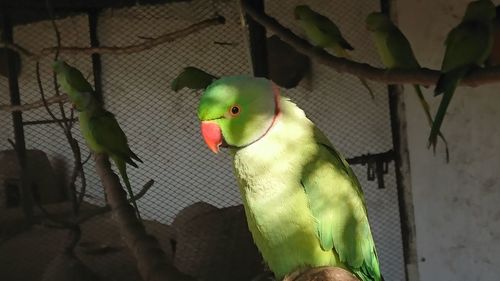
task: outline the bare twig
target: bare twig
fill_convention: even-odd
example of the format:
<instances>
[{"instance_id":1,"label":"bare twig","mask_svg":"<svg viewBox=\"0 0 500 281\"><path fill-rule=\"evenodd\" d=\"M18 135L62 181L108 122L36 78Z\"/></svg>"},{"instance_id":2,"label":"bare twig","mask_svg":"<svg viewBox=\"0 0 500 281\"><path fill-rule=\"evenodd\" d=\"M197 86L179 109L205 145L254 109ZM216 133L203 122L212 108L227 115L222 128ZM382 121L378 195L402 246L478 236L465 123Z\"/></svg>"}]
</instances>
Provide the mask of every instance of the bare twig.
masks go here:
<instances>
[{"instance_id":1,"label":"bare twig","mask_svg":"<svg viewBox=\"0 0 500 281\"><path fill-rule=\"evenodd\" d=\"M44 103L43 99L42 99L35 102L27 104L19 105L0 105L0 111L14 112L15 111L27 111L40 108L45 106ZM62 102L64 103L68 101L68 98L66 94L58 96L53 96L49 98L46 98L45 101L47 106L53 104L57 103Z\"/></svg>"},{"instance_id":2,"label":"bare twig","mask_svg":"<svg viewBox=\"0 0 500 281\"><path fill-rule=\"evenodd\" d=\"M106 206L96 209L89 213L84 216L82 216L78 219L78 223L83 223L96 216L98 216L106 213L110 211L111 211L111 207L107 204ZM133 201L137 201L143 197L149 190L153 185L155 181L151 179L143 186L139 193L135 194L132 198L129 198L128 201L130 203Z\"/></svg>"},{"instance_id":3,"label":"bare twig","mask_svg":"<svg viewBox=\"0 0 500 281\"><path fill-rule=\"evenodd\" d=\"M23 121L23 125L26 126L30 125L34 125L49 124L56 123L59 121L63 122L66 121L75 121L79 119L74 118L76 119L64 119L52 120L54 119L47 120L43 120L27 121Z\"/></svg>"},{"instance_id":4,"label":"bare twig","mask_svg":"<svg viewBox=\"0 0 500 281\"><path fill-rule=\"evenodd\" d=\"M49 106L45 97L43 86L41 80L40 69L40 65L38 61L37 60L35 69L36 73L36 77L37 83L41 97L44 106L47 112L50 116L61 128L65 133L67 129L63 126L63 122L62 122L54 115Z\"/></svg>"},{"instance_id":5,"label":"bare twig","mask_svg":"<svg viewBox=\"0 0 500 281\"><path fill-rule=\"evenodd\" d=\"M96 169L104 188L108 201L113 213L113 218L119 227L122 238L135 257L138 264L138 270L143 280L148 281L193 281L194 279L178 271L172 264L172 260L164 253L156 239L152 236L147 234L144 227L135 215L135 210L129 203L127 199L127 194L121 185L118 177L112 170L107 156L103 154L95 154Z\"/></svg>"},{"instance_id":6,"label":"bare twig","mask_svg":"<svg viewBox=\"0 0 500 281\"><path fill-rule=\"evenodd\" d=\"M4 48L9 49L18 53L26 57L31 58L37 57L37 54L34 53L17 44L13 43L5 42L1 41L3 42L0 42L0 48Z\"/></svg>"},{"instance_id":7,"label":"bare twig","mask_svg":"<svg viewBox=\"0 0 500 281\"><path fill-rule=\"evenodd\" d=\"M342 58L336 57L321 49L313 46L283 26L275 19L265 14L258 12L245 1L242 1L242 5L247 14L251 16L256 21L277 35L279 38L293 47L299 52L317 60L317 61L330 67L341 73L346 73L367 79L388 84L417 84L429 86L436 83L440 73L439 71L425 68L414 70L388 70L374 67L365 63L361 63ZM494 66L475 70L462 80L461 85L476 86L500 81L500 66Z\"/></svg>"},{"instance_id":8,"label":"bare twig","mask_svg":"<svg viewBox=\"0 0 500 281\"><path fill-rule=\"evenodd\" d=\"M18 45L4 42L0 42L0 47L8 48L17 52L24 56L37 61L43 57L54 54L83 54L87 55L96 54L112 54L114 55L129 54L140 52L154 48L165 43L171 42L178 39L186 37L191 34L195 33L212 26L226 23L223 16L218 16L216 17L204 20L177 31L167 33L155 38L149 38L142 43L124 46L109 46L89 47L69 46L51 47L42 49L38 54L30 51Z\"/></svg>"}]
</instances>

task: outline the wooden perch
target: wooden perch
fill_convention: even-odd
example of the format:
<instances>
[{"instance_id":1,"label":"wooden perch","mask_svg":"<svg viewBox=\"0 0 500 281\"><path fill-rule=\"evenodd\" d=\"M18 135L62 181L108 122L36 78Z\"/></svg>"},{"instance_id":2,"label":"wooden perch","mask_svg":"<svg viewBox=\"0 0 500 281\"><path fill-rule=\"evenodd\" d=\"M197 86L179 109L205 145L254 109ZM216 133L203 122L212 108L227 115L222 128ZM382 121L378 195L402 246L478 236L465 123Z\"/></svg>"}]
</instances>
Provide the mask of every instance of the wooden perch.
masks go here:
<instances>
[{"instance_id":1,"label":"wooden perch","mask_svg":"<svg viewBox=\"0 0 500 281\"><path fill-rule=\"evenodd\" d=\"M102 182L104 190L107 196L108 202L112 210L112 216L119 228L123 240L137 261L139 273L144 281L194 281L195 279L180 272L172 265L172 261L161 248L155 237L147 234L144 227L136 217L133 207L129 204L125 190L121 186L120 181L117 175L112 172L108 158L102 154L95 154L95 159L97 172Z\"/></svg>"},{"instance_id":2,"label":"wooden perch","mask_svg":"<svg viewBox=\"0 0 500 281\"><path fill-rule=\"evenodd\" d=\"M338 267L318 267L316 268L311 268L305 271L301 272L296 272L286 277L283 281L360 281L353 274L346 270Z\"/></svg>"},{"instance_id":3,"label":"wooden perch","mask_svg":"<svg viewBox=\"0 0 500 281\"><path fill-rule=\"evenodd\" d=\"M323 64L333 68L338 72L352 74L352 75L387 84L418 84L427 86L436 84L440 71L423 68L416 70L388 70L374 67L368 64L357 62L343 58L335 57L324 50L313 46L305 40L301 38L288 29L283 26L275 19L263 13L257 11L246 1L242 1L243 8L249 16L262 25L268 30L276 34L279 38L293 47L299 52L312 58ZM469 74L461 81L461 85L476 86L500 81L500 66L491 67L478 69Z\"/></svg>"}]
</instances>

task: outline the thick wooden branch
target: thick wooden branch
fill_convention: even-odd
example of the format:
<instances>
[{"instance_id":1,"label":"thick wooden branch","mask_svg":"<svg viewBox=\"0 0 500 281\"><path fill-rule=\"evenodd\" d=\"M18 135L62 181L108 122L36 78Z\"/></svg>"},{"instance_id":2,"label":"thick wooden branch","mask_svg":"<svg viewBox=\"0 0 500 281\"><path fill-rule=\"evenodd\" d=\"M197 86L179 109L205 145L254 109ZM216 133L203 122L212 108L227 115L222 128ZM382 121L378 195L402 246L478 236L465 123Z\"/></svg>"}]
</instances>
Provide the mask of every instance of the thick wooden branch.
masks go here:
<instances>
[{"instance_id":1,"label":"thick wooden branch","mask_svg":"<svg viewBox=\"0 0 500 281\"><path fill-rule=\"evenodd\" d=\"M225 18L221 16L218 16L213 18L207 19L191 25L185 28L172 32L161 35L158 37L148 39L141 43L124 46L111 46L89 47L69 46L51 47L42 49L38 54L32 52L16 44L10 44L3 42L0 43L0 47L8 48L20 53L20 54L35 60L38 60L43 57L57 53L62 54L81 54L85 55L98 54L112 54L116 55L129 54L140 52L154 48L165 43L171 42L178 39L183 38L191 34L195 33L212 26L226 23L225 22Z\"/></svg>"},{"instance_id":2,"label":"thick wooden branch","mask_svg":"<svg viewBox=\"0 0 500 281\"><path fill-rule=\"evenodd\" d=\"M359 279L354 275L350 272L344 269L337 267L318 267L316 268L311 268L305 271L301 272L296 272L286 277L283 281L359 281Z\"/></svg>"},{"instance_id":3,"label":"thick wooden branch","mask_svg":"<svg viewBox=\"0 0 500 281\"><path fill-rule=\"evenodd\" d=\"M387 70L371 66L371 65L333 56L324 50L313 46L305 40L301 38L288 29L283 26L275 19L265 14L258 12L246 2L242 0L242 5L247 14L270 31L276 34L279 38L293 47L299 52L312 58L323 64L333 68L338 72L350 74L367 79L387 84L407 84L434 85L437 81L440 71L424 68L416 70ZM461 85L476 86L500 81L500 66L496 66L476 70L462 80Z\"/></svg>"},{"instance_id":4,"label":"thick wooden branch","mask_svg":"<svg viewBox=\"0 0 500 281\"><path fill-rule=\"evenodd\" d=\"M144 281L194 281L195 279L180 272L172 265L171 257L167 257L155 237L147 234L144 227L136 217L133 207L129 204L125 190L121 186L120 181L117 175L112 172L108 158L102 154L95 154L95 159L97 172L102 182L104 190L107 196L108 202L112 210L113 218L119 227L122 238L136 259L137 261L139 273Z\"/></svg>"}]
</instances>

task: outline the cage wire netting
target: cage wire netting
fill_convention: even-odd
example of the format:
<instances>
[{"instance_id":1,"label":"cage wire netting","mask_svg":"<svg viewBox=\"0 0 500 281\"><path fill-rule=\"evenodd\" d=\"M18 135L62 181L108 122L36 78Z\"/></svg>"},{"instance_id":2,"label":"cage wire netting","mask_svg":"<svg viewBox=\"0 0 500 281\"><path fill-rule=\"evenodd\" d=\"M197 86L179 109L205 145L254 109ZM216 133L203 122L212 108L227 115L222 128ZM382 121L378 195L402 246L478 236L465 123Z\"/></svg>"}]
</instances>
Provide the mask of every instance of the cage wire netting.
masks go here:
<instances>
[{"instance_id":1,"label":"cage wire netting","mask_svg":"<svg viewBox=\"0 0 500 281\"><path fill-rule=\"evenodd\" d=\"M141 42L182 28L199 21L220 15L225 16L226 24L213 26L179 40L137 53L125 55L102 55L102 93L106 108L113 112L128 138L130 147L145 162L136 169L129 166L128 172L133 189L137 193L150 178L155 181L153 187L137 202L143 219L169 225L181 209L201 200L220 208L242 204L232 171L231 161L227 152L214 155L206 148L200 135L196 113L200 92L184 89L176 93L170 89L170 83L185 66L195 66L215 75L251 74L249 46L237 1L193 1L102 10L99 14L97 28L99 43L106 46L123 46ZM336 147L347 158L369 153L381 153L393 148L386 86L370 82L376 98L372 99L356 77L340 74L313 61L310 75L296 88L286 92L325 133ZM392 161L384 178L386 189L379 189L376 181L367 181L366 166L354 165L354 170L362 185L367 202L370 220L385 280L404 280L404 266L394 167ZM337 1L317 0L303 1L289 0L285 1L265 1L266 12L298 34L304 35L293 19L293 8L297 5L307 3L314 9L335 20L345 37L356 49L351 53L355 59L379 66L379 60L364 25L364 19L369 12L380 10L376 1ZM40 150L48 155L56 179L54 183L63 193L73 166L72 152L61 129L54 123L24 126L26 148ZM44 21L14 27L14 42L36 52L42 48L55 46L55 35L50 21ZM61 248L60 237L44 240L44 247L23 258L22 264L3 255L0 247L0 271L16 272L19 281L27 266L38 267L41 273L51 260L40 263L40 257ZM87 14L56 20L61 35L62 45L90 46L89 25ZM34 62L23 58L19 84L22 103L29 103L40 99ZM104 205L104 194L92 160L84 165L87 184L85 202L100 206ZM91 56L65 54L60 57L78 68L93 82ZM47 97L55 94L51 67L52 57L46 57L40 62L41 78ZM5 139L13 137L10 113L0 111L1 150L12 149ZM44 108L23 112L24 121L50 120L49 116ZM0 104L9 104L7 79L0 76ZM90 155L75 123L73 134L80 144L83 159ZM120 268L119 262L108 258L101 268ZM97 231L101 237L116 235L115 231L110 227ZM123 268L123 275L131 274L138 277L134 269ZM5 208L5 192L0 192L0 207ZM60 118L58 104L49 106ZM3 222L10 213L1 211L0 218ZM70 105L66 103L65 107L68 118Z\"/></svg>"}]
</instances>

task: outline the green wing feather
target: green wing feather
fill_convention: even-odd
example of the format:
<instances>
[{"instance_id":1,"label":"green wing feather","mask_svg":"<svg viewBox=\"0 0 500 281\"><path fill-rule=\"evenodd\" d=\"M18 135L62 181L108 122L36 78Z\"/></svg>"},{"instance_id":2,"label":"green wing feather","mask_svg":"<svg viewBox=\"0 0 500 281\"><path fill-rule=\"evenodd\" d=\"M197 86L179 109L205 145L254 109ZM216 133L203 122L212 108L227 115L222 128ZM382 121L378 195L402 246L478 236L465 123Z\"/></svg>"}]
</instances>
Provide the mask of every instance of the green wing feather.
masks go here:
<instances>
[{"instance_id":1,"label":"green wing feather","mask_svg":"<svg viewBox=\"0 0 500 281\"><path fill-rule=\"evenodd\" d=\"M318 161L312 161L304 168L302 180L302 184L309 199L311 211L317 222L318 236L322 249L336 251L341 261L364 281L372 280L381 281L381 276L376 251L368 220L363 193L359 183L354 173L346 161L331 145L323 134L317 129L316 136L319 144Z\"/></svg>"},{"instance_id":2,"label":"green wing feather","mask_svg":"<svg viewBox=\"0 0 500 281\"><path fill-rule=\"evenodd\" d=\"M338 42L340 46L341 46L345 49L350 50L354 50L354 49L342 35L337 25L328 18L324 16L317 13L315 13L314 18L314 22L319 30L325 34L326 35L334 39L334 41Z\"/></svg>"},{"instance_id":3,"label":"green wing feather","mask_svg":"<svg viewBox=\"0 0 500 281\"><path fill-rule=\"evenodd\" d=\"M489 54L492 44L492 37L491 28L492 27L480 22L463 22L451 31L450 32L445 42L446 46L446 50L442 65L442 72L447 72L456 68L468 65L482 65Z\"/></svg>"},{"instance_id":4,"label":"green wing feather","mask_svg":"<svg viewBox=\"0 0 500 281\"><path fill-rule=\"evenodd\" d=\"M109 154L117 156L136 168L137 166L132 159L142 162L130 149L127 143L127 137L120 127L112 112L104 111L103 113L92 117L89 122L89 130L96 142L106 150Z\"/></svg>"},{"instance_id":5,"label":"green wing feather","mask_svg":"<svg viewBox=\"0 0 500 281\"><path fill-rule=\"evenodd\" d=\"M385 65L389 68L393 68L412 69L419 68L420 66L414 55L409 42L399 29L395 28L395 29L389 31L386 38L386 45L388 50L393 58L394 65Z\"/></svg>"},{"instance_id":6,"label":"green wing feather","mask_svg":"<svg viewBox=\"0 0 500 281\"><path fill-rule=\"evenodd\" d=\"M94 92L94 91L91 85L85 78L81 72L77 69L73 67L71 67L67 70L66 79L68 85L78 92Z\"/></svg>"}]
</instances>

